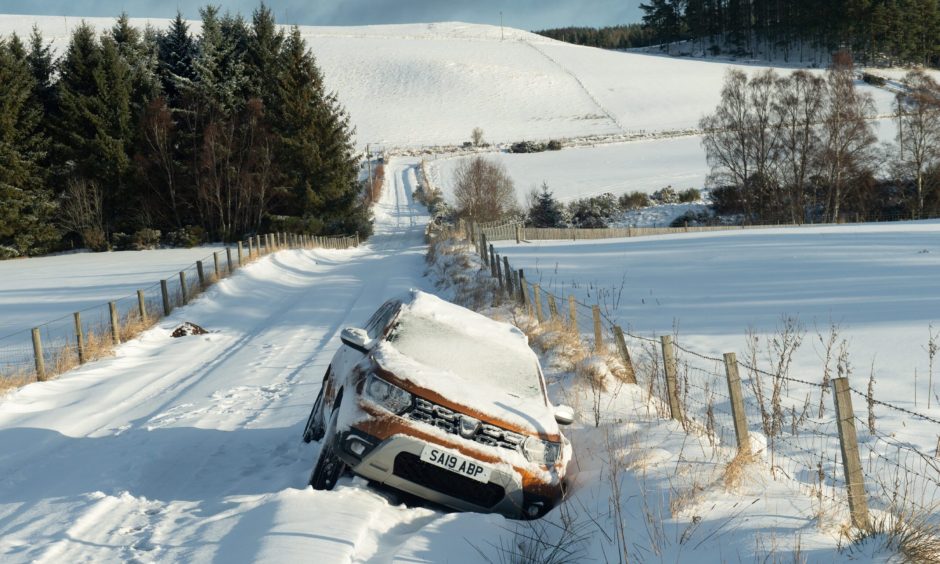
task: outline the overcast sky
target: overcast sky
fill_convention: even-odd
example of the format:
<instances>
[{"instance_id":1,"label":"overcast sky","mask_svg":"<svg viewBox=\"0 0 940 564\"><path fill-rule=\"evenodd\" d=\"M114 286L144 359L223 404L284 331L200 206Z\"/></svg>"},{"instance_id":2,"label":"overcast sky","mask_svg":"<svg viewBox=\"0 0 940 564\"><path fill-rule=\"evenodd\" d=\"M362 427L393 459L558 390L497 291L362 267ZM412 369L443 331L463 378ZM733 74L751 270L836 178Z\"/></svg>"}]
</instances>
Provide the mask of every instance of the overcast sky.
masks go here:
<instances>
[{"instance_id":1,"label":"overcast sky","mask_svg":"<svg viewBox=\"0 0 940 564\"><path fill-rule=\"evenodd\" d=\"M641 16L639 6L642 0L268 0L267 4L272 8L279 23L307 25L353 25L447 21L498 24L502 10L504 25L529 30L533 30L572 25L599 26L637 22ZM0 13L15 14L79 16L115 16L125 11L132 17L174 17L178 8L186 18L197 19L199 6L212 3L248 16L258 4L257 0L98 0L0 0Z\"/></svg>"}]
</instances>

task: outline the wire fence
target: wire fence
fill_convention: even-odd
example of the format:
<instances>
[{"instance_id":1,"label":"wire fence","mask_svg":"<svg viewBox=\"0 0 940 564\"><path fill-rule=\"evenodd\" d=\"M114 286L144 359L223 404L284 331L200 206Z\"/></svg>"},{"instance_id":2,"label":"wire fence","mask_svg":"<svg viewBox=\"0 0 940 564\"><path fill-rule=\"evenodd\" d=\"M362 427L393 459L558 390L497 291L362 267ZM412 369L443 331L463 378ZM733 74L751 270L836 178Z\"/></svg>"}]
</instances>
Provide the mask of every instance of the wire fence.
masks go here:
<instances>
[{"instance_id":1,"label":"wire fence","mask_svg":"<svg viewBox=\"0 0 940 564\"><path fill-rule=\"evenodd\" d=\"M595 351L616 350L635 378L665 416L681 421L687 431L700 434L713 446L728 446L737 454L745 444L753 452L763 452L773 474L795 481L801 490L818 500L820 512L850 517L854 526L864 530L872 525L869 509L910 520L914 517L940 525L940 419L875 398L872 390L862 391L850 386L846 377L816 382L790 376L786 346L759 366L758 342L742 361L731 353L719 358L682 345L678 335L641 334L638 330L625 331L596 304L583 303L572 296L559 296L525 279L525 272L515 268L490 245L482 244L508 225L471 225L462 223L449 234L469 240L492 273L502 277L500 288L540 323L553 320L574 331ZM876 422L887 415L918 426L917 437L937 437L937 448L929 449L880 430Z\"/></svg>"},{"instance_id":2,"label":"wire fence","mask_svg":"<svg viewBox=\"0 0 940 564\"><path fill-rule=\"evenodd\" d=\"M115 345L131 338L177 308L184 305L218 280L231 276L237 269L263 256L282 249L348 249L359 245L359 236L322 237L287 233L270 233L250 237L209 255L164 279L107 303L95 305L23 330L0 336L0 388L21 385L32 381L48 379L77 365L107 355Z\"/></svg>"}]
</instances>

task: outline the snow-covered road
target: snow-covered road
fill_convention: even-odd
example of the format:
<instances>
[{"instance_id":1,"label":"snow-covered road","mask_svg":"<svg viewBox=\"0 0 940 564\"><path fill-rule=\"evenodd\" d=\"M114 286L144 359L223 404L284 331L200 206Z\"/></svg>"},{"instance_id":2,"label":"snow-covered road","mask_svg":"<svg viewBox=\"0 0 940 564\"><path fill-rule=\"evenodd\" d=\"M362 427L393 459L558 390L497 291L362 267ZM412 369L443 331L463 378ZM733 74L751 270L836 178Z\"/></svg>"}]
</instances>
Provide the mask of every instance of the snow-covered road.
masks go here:
<instances>
[{"instance_id":1,"label":"snow-covered road","mask_svg":"<svg viewBox=\"0 0 940 564\"><path fill-rule=\"evenodd\" d=\"M428 558L403 546L418 529L447 516L430 509L401 507L394 498L347 478L334 492L316 492L305 486L318 447L301 443L301 428L344 326L361 322L387 297L411 287L422 287L425 213L411 201L415 162L400 160L392 163L385 193L376 208L376 235L366 245L353 251L283 251L259 261L220 283L137 339L122 346L115 357L92 363L53 381L29 385L0 402L0 560L52 562L113 561L292 561L317 555L322 562L360 561L400 551L419 559ZM173 339L169 332L185 319L211 330L210 335Z\"/></svg>"}]
</instances>

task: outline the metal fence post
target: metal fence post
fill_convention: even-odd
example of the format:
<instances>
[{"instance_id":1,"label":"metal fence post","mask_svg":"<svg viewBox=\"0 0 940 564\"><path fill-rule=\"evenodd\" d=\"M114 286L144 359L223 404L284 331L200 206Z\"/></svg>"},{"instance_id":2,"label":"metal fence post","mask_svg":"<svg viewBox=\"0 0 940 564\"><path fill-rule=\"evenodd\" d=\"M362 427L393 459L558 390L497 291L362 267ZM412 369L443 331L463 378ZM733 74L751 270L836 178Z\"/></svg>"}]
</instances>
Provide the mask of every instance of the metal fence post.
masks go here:
<instances>
[{"instance_id":1,"label":"metal fence post","mask_svg":"<svg viewBox=\"0 0 940 564\"><path fill-rule=\"evenodd\" d=\"M671 335L663 335L661 338L661 343L668 400L670 408L671 418L680 422L684 422L684 419L679 401L677 385L677 369L672 337Z\"/></svg>"},{"instance_id":2,"label":"metal fence post","mask_svg":"<svg viewBox=\"0 0 940 564\"><path fill-rule=\"evenodd\" d=\"M738 366L735 353L731 352L723 355L727 379L730 402L737 442L739 452L747 453L750 452L749 432L747 424L740 378L738 371Z\"/></svg>"},{"instance_id":3,"label":"metal fence post","mask_svg":"<svg viewBox=\"0 0 940 564\"><path fill-rule=\"evenodd\" d=\"M32 329L32 340L34 352L37 381L44 381L46 377L43 350L41 340L40 330L38 327Z\"/></svg>"},{"instance_id":4,"label":"metal fence post","mask_svg":"<svg viewBox=\"0 0 940 564\"><path fill-rule=\"evenodd\" d=\"M860 530L870 530L870 525L863 473L860 458L854 412L852 405L848 379L844 377L832 379L833 392L844 472L847 489L849 506L853 525Z\"/></svg>"}]
</instances>

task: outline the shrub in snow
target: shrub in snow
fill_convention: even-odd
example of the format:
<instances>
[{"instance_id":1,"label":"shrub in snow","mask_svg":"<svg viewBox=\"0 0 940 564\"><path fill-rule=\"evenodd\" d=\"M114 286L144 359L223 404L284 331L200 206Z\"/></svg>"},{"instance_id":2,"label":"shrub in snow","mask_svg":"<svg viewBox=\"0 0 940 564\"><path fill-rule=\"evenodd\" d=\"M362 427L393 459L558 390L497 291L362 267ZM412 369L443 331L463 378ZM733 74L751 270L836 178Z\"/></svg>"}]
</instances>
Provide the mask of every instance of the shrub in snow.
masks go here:
<instances>
[{"instance_id":1,"label":"shrub in snow","mask_svg":"<svg viewBox=\"0 0 940 564\"><path fill-rule=\"evenodd\" d=\"M561 142L561 141L552 139L548 142L547 147L546 145L547 150L554 151L561 150L563 146Z\"/></svg>"},{"instance_id":2,"label":"shrub in snow","mask_svg":"<svg viewBox=\"0 0 940 564\"><path fill-rule=\"evenodd\" d=\"M566 224L564 210L562 206L553 196L549 190L547 184L543 183L541 192L536 195L532 204L528 211L528 217L526 221L526 225L534 227L543 227L547 228L564 227Z\"/></svg>"},{"instance_id":3,"label":"shrub in snow","mask_svg":"<svg viewBox=\"0 0 940 564\"><path fill-rule=\"evenodd\" d=\"M671 186L667 186L651 194L651 199L661 204L670 204L679 203L679 196Z\"/></svg>"},{"instance_id":4,"label":"shrub in snow","mask_svg":"<svg viewBox=\"0 0 940 564\"><path fill-rule=\"evenodd\" d=\"M605 228L616 213L620 211L618 199L612 193L606 193L600 196L576 200L568 205L572 224L581 228Z\"/></svg>"},{"instance_id":5,"label":"shrub in snow","mask_svg":"<svg viewBox=\"0 0 940 564\"><path fill-rule=\"evenodd\" d=\"M199 226L187 226L168 233L166 239L167 244L174 247L182 247L191 248L205 241L205 230Z\"/></svg>"},{"instance_id":6,"label":"shrub in snow","mask_svg":"<svg viewBox=\"0 0 940 564\"><path fill-rule=\"evenodd\" d=\"M671 222L670 227L678 227L701 226L713 224L713 216L706 210L688 210L680 216L675 219Z\"/></svg>"},{"instance_id":7,"label":"shrub in snow","mask_svg":"<svg viewBox=\"0 0 940 564\"><path fill-rule=\"evenodd\" d=\"M651 203L649 196L645 193L636 191L624 194L619 197L618 203L621 210L626 211L649 207Z\"/></svg>"},{"instance_id":8,"label":"shrub in snow","mask_svg":"<svg viewBox=\"0 0 940 564\"><path fill-rule=\"evenodd\" d=\"M714 188L709 191L709 197L712 209L716 214L721 215L740 214L744 212L743 202L739 187L728 185Z\"/></svg>"},{"instance_id":9,"label":"shrub in snow","mask_svg":"<svg viewBox=\"0 0 940 564\"><path fill-rule=\"evenodd\" d=\"M699 190L693 188L689 188L678 193L679 203L692 203L697 202L701 200L701 195Z\"/></svg>"}]
</instances>

